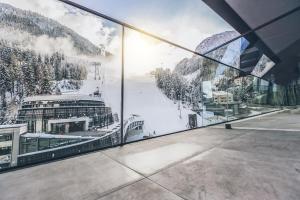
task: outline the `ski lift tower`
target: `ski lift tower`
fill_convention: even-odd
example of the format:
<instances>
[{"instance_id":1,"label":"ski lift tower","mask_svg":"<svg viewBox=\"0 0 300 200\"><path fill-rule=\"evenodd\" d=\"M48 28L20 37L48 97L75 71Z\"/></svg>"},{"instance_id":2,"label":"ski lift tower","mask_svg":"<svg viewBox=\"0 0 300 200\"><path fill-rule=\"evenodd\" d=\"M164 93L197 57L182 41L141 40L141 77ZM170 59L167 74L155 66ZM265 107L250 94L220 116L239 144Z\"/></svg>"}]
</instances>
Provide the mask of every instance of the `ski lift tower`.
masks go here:
<instances>
[{"instance_id":1,"label":"ski lift tower","mask_svg":"<svg viewBox=\"0 0 300 200\"><path fill-rule=\"evenodd\" d=\"M100 72L101 63L94 63L94 69L95 67L94 76L94 80L100 80L101 79Z\"/></svg>"},{"instance_id":2,"label":"ski lift tower","mask_svg":"<svg viewBox=\"0 0 300 200\"><path fill-rule=\"evenodd\" d=\"M95 85L97 89L97 93L98 93L96 96L102 96L104 84L105 82L105 73L102 63L98 62L95 62L93 63L94 67L94 77ZM93 94L95 95L95 93Z\"/></svg>"}]
</instances>

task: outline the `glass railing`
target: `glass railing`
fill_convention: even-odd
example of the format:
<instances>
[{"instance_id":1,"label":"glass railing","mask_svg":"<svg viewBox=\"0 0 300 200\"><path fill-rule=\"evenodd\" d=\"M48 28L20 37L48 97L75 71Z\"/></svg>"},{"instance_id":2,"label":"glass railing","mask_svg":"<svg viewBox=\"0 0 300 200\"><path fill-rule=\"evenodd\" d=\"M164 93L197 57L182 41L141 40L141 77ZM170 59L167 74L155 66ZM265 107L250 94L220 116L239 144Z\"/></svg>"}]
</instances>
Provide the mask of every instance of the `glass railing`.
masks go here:
<instances>
[{"instance_id":1,"label":"glass railing","mask_svg":"<svg viewBox=\"0 0 300 200\"><path fill-rule=\"evenodd\" d=\"M50 1L57 9L56 15L49 11L47 6L41 7L29 3L25 6L14 1L5 4L0 0L0 16L1 20L0 37L0 100L0 170L33 164L141 140L252 116L276 110L281 105L279 96L281 95L275 84L250 75L246 76L235 65L237 56L229 57L225 60L220 57L222 50L218 56L203 55L137 29L97 13L86 12L85 8L56 1ZM240 41L238 45L230 45L230 55L239 55L249 45Z\"/></svg>"},{"instance_id":2,"label":"glass railing","mask_svg":"<svg viewBox=\"0 0 300 200\"><path fill-rule=\"evenodd\" d=\"M227 71L229 79L227 91L230 96L233 96L233 102L228 104L229 111L228 114L228 121L249 117L257 115L262 114L276 110L281 104L276 100L277 98L276 88L276 84L272 83L256 77L250 75L246 76L240 75L244 73L232 68L228 68Z\"/></svg>"}]
</instances>

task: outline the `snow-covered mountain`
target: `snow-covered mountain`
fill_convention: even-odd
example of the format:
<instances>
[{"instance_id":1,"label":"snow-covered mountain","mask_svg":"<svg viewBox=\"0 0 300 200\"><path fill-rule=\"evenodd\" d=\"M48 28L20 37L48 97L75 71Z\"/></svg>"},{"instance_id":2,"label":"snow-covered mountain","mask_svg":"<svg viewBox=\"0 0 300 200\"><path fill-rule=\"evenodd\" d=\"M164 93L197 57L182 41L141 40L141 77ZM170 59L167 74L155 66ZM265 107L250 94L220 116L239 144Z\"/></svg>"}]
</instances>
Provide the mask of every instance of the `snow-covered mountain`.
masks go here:
<instances>
[{"instance_id":1,"label":"snow-covered mountain","mask_svg":"<svg viewBox=\"0 0 300 200\"><path fill-rule=\"evenodd\" d=\"M212 35L212 36L205 39L196 47L195 51L199 53L204 54L213 49L236 37L239 36L238 32L234 31L226 31L221 33Z\"/></svg>"},{"instance_id":2,"label":"snow-covered mountain","mask_svg":"<svg viewBox=\"0 0 300 200\"><path fill-rule=\"evenodd\" d=\"M185 58L176 65L173 71L161 69L157 69L155 73L157 85L169 99L179 101L189 101L192 107L197 107L197 102L201 101L202 91L204 92L201 83L208 82L222 90L226 90L226 82L227 78L233 76L233 72L229 72L225 75L226 66L212 60L196 55L195 55L190 58ZM203 53L208 51L237 36L239 34L234 31L228 31L214 35L204 40L197 46L196 51ZM232 59L234 63L238 63L239 53L231 50L238 48L235 46L226 45L214 51L208 56L221 61L226 57L227 61ZM236 46L240 45L240 43Z\"/></svg>"},{"instance_id":3,"label":"snow-covered mountain","mask_svg":"<svg viewBox=\"0 0 300 200\"><path fill-rule=\"evenodd\" d=\"M16 8L8 4L0 3L0 123L10 123L15 120L17 113L17 109L20 105L24 97L29 96L51 94L77 90L81 88L82 83L89 75L89 71L112 57L111 54L104 51L104 47L98 47L86 38L80 35L74 30L54 20L37 13Z\"/></svg>"},{"instance_id":4,"label":"snow-covered mountain","mask_svg":"<svg viewBox=\"0 0 300 200\"><path fill-rule=\"evenodd\" d=\"M199 53L204 54L210 50L221 45L222 44L238 36L238 33L235 31L224 31L226 32L219 33L207 38L200 43L196 48L195 51ZM213 64L213 63L209 61L209 60L197 55L195 55L191 58L185 58L178 63L174 70L176 72L180 74L185 76L189 74L193 73L198 70L201 69L205 70L205 63L209 63ZM217 60L221 59L224 56L227 46L225 46L213 52L214 53L213 57Z\"/></svg>"},{"instance_id":5,"label":"snow-covered mountain","mask_svg":"<svg viewBox=\"0 0 300 200\"><path fill-rule=\"evenodd\" d=\"M166 104L162 107L167 108L169 104L170 109L166 118L174 117L170 121L176 122L176 125L180 126L179 130L184 128L188 122L188 114L197 113L198 119L204 117L202 122L197 122L200 126L202 123L207 124L206 120L209 118L213 118L214 114L213 112L202 112L200 108L202 107L205 100L205 98L212 98L212 90L216 90L225 91L227 88L228 77L232 77L230 73L224 73L226 67L212 60L196 55L195 55L190 58L185 58L177 64L173 71L169 69L158 68L154 73L156 81L156 85L164 95L166 100L162 101L162 97L160 97L159 102L166 102ZM231 31L227 31L222 33L214 35L204 40L197 46L196 51L202 54L212 49L237 36L238 36L238 33ZM217 56L218 59L222 59L224 56L228 56L232 57L230 53L230 49L227 45L214 51L213 56ZM176 117L176 105L183 105L185 116L181 119ZM146 116L146 119L152 122L155 120L147 116L148 111L142 114ZM164 96L162 94L158 95L153 96ZM136 98L137 95L130 95ZM217 122L215 118L213 122ZM171 104L172 100L174 105ZM153 100L153 97L149 99Z\"/></svg>"},{"instance_id":6,"label":"snow-covered mountain","mask_svg":"<svg viewBox=\"0 0 300 200\"><path fill-rule=\"evenodd\" d=\"M49 44L49 41L58 42L63 42L64 38L66 40L65 44L69 42L75 49L76 53L86 55L97 55L101 53L101 49L71 29L63 25L56 21L33 12L19 9L7 4L0 3L0 22L1 30L8 30L16 37L12 37L6 36L11 40L15 40L14 43L24 47L25 46L30 46L30 44L38 41L42 39ZM0 39L8 39L2 37ZM1 36L4 36L2 33Z\"/></svg>"}]
</instances>

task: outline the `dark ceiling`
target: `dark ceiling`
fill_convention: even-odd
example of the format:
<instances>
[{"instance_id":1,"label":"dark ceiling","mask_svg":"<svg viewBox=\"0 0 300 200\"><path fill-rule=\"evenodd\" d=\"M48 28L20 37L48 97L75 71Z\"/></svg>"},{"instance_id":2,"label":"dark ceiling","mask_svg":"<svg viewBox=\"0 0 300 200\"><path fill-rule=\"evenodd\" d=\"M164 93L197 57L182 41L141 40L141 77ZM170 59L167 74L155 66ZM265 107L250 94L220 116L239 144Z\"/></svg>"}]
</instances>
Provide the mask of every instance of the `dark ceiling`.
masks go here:
<instances>
[{"instance_id":1,"label":"dark ceiling","mask_svg":"<svg viewBox=\"0 0 300 200\"><path fill-rule=\"evenodd\" d=\"M286 84L293 80L299 79L300 73L300 0L202 0L222 17L238 31L242 34L248 33L244 37L254 44L276 63L276 64L269 72L265 74L263 78L268 79L272 79L277 83L282 84Z\"/></svg>"}]
</instances>

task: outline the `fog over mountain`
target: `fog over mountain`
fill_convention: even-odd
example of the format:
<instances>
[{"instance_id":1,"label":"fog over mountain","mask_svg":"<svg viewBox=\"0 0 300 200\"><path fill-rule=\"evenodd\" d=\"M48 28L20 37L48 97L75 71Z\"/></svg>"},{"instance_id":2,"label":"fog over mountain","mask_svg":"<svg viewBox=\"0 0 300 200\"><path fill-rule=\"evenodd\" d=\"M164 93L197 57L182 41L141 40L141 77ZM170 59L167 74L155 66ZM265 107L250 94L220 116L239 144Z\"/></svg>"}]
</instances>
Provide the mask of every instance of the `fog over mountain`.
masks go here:
<instances>
[{"instance_id":1,"label":"fog over mountain","mask_svg":"<svg viewBox=\"0 0 300 200\"><path fill-rule=\"evenodd\" d=\"M0 23L2 32L7 31L11 33L7 38L7 34L0 34L1 39L8 40L13 43L19 47L31 49L40 51L46 53L52 53L58 51L63 51L67 53L80 54L92 56L99 55L101 54L101 49L93 44L88 40L84 38L71 29L61 24L56 21L33 12L29 11L25 11L6 4L0 3Z\"/></svg>"},{"instance_id":2,"label":"fog over mountain","mask_svg":"<svg viewBox=\"0 0 300 200\"><path fill-rule=\"evenodd\" d=\"M0 111L0 115L5 123L10 123L10 121L15 119L17 110L24 97L28 96L60 93L61 91L78 90L82 85L82 81L87 79L90 71L96 66L101 66L101 63L105 63L113 55L106 51L104 45L97 46L86 38L78 34L77 32L55 20L49 18L37 13L20 9L4 3L0 3L0 98L0 106L4 109Z\"/></svg>"}]
</instances>

